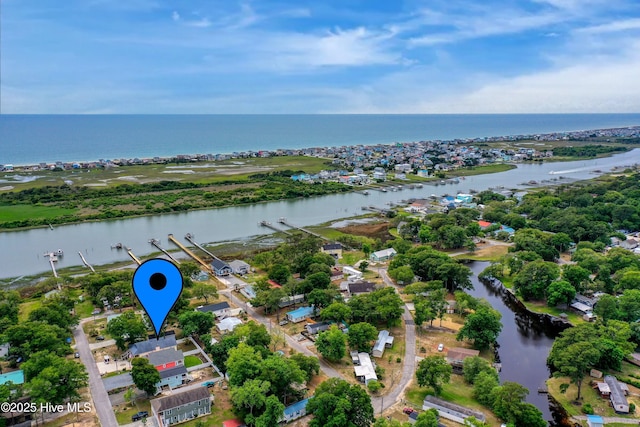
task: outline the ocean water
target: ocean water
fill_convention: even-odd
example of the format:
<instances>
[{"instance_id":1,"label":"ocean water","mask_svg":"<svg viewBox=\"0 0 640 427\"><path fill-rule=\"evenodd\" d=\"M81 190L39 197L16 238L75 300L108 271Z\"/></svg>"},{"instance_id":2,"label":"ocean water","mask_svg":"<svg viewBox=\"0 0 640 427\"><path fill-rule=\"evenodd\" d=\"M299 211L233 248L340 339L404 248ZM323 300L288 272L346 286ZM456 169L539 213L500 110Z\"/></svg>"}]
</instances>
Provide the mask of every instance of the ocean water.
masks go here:
<instances>
[{"instance_id":1,"label":"ocean water","mask_svg":"<svg viewBox=\"0 0 640 427\"><path fill-rule=\"evenodd\" d=\"M0 164L21 165L60 161L91 161L100 159L162 157L184 154L230 153L234 151L261 150L366 144L391 144L395 142L516 135L620 127L640 125L640 114L597 114L503 115L0 115Z\"/></svg>"}]
</instances>

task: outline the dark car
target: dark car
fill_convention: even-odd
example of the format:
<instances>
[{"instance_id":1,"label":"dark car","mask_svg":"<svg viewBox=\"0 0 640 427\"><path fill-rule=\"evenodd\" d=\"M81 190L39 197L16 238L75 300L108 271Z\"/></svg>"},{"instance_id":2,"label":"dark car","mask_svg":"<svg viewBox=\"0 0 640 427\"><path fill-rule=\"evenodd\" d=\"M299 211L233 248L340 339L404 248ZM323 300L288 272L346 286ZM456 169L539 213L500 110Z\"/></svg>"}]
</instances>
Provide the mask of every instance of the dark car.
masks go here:
<instances>
[{"instance_id":1,"label":"dark car","mask_svg":"<svg viewBox=\"0 0 640 427\"><path fill-rule=\"evenodd\" d=\"M131 417L132 421L138 421L143 419L144 418L148 417L148 412L146 411L141 411L135 414Z\"/></svg>"},{"instance_id":2,"label":"dark car","mask_svg":"<svg viewBox=\"0 0 640 427\"><path fill-rule=\"evenodd\" d=\"M100 335L96 337L96 340L101 341L105 340L105 337L101 335Z\"/></svg>"},{"instance_id":3,"label":"dark car","mask_svg":"<svg viewBox=\"0 0 640 427\"><path fill-rule=\"evenodd\" d=\"M75 352L74 354L74 358L80 358L80 354L79 352Z\"/></svg>"}]
</instances>

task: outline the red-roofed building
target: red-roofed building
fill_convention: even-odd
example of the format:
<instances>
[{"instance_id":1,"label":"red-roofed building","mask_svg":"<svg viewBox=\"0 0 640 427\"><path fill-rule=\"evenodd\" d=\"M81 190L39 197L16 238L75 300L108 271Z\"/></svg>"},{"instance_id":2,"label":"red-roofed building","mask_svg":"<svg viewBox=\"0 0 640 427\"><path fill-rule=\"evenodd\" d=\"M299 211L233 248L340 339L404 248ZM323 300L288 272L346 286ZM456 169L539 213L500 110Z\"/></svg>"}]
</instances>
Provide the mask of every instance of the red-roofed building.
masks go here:
<instances>
[{"instance_id":1,"label":"red-roofed building","mask_svg":"<svg viewBox=\"0 0 640 427\"><path fill-rule=\"evenodd\" d=\"M234 420L227 420L222 423L222 426L225 427L246 427L246 425L241 421L237 419L232 419Z\"/></svg>"},{"instance_id":2,"label":"red-roofed building","mask_svg":"<svg viewBox=\"0 0 640 427\"><path fill-rule=\"evenodd\" d=\"M272 287L270 288L281 288L282 286L276 282L270 279L266 282Z\"/></svg>"},{"instance_id":3,"label":"red-roofed building","mask_svg":"<svg viewBox=\"0 0 640 427\"><path fill-rule=\"evenodd\" d=\"M485 229L491 225L491 223L487 221L484 221L480 220L479 222L478 220L478 225L479 225L481 229Z\"/></svg>"}]
</instances>

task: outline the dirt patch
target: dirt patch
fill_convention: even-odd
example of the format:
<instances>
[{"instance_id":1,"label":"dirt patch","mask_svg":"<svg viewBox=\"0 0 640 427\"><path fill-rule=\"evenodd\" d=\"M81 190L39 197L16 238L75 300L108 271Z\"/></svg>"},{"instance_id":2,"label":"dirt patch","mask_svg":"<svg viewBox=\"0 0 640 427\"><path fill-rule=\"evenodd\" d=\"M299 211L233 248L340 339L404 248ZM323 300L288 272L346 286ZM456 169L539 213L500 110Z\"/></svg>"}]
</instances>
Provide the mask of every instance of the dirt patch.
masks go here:
<instances>
[{"instance_id":1,"label":"dirt patch","mask_svg":"<svg viewBox=\"0 0 640 427\"><path fill-rule=\"evenodd\" d=\"M375 239L378 238L384 242L396 238L389 233L389 222L378 222L380 223L366 224L352 224L345 227L339 228L337 230L347 234L367 237Z\"/></svg>"}]
</instances>

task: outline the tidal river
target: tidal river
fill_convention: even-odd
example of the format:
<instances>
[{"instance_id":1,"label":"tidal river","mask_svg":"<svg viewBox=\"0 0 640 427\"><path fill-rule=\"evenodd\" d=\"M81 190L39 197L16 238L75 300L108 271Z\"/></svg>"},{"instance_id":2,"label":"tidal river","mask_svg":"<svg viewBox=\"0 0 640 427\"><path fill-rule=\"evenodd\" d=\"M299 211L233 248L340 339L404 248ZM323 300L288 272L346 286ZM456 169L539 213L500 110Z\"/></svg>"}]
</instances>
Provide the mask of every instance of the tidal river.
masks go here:
<instances>
[{"instance_id":1,"label":"tidal river","mask_svg":"<svg viewBox=\"0 0 640 427\"><path fill-rule=\"evenodd\" d=\"M192 233L198 242L205 243L244 239L251 236L272 232L258 224L264 219L277 225L278 218L285 217L294 225L305 226L317 224L362 213L361 206L368 205L383 207L390 202L397 202L403 199L427 197L431 195L454 194L472 189L480 191L493 187L503 187L507 189L525 189L523 183L555 179L559 182L581 179L588 179L597 176L597 171L607 172L613 168L640 163L640 149L606 158L585 161L563 162L553 162L541 164L519 164L517 168L506 172L468 177L456 184L440 185L425 185L421 188L417 188L385 193L373 191L367 196L357 192L234 207L97 222L92 222L46 228L0 233L0 278L8 278L41 273L49 270L49 264L43 253L62 249L65 255L58 261L58 268L82 264L77 252L82 252L89 263L97 265L128 260L127 253L110 248L118 242L131 248L136 255L144 256L156 251L149 243L150 238L159 239L163 247L170 248L166 235L172 232L181 242L185 234Z\"/></svg>"},{"instance_id":2,"label":"tidal river","mask_svg":"<svg viewBox=\"0 0 640 427\"><path fill-rule=\"evenodd\" d=\"M554 420L561 418L561 414L553 412L546 394L539 394L538 390L549 376L549 369L545 363L559 329L546 325L514 305L506 302L501 295L489 285L482 284L476 276L490 264L486 262L473 262L467 265L473 272L472 281L474 289L468 292L475 297L487 300L493 308L501 313L503 328L497 340L499 345L498 354L501 364L500 380L516 382L525 386L530 392L526 401L533 404L542 411L544 418L554 426Z\"/></svg>"}]
</instances>

